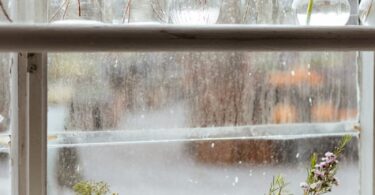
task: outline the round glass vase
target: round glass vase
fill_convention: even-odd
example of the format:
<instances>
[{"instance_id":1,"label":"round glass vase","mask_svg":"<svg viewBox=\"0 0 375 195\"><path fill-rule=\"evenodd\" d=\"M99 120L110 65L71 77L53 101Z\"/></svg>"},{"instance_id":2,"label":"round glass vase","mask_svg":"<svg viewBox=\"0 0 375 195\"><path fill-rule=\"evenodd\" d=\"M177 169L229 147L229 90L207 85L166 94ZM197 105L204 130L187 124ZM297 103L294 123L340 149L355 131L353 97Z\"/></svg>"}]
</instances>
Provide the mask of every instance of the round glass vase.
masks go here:
<instances>
[{"instance_id":1,"label":"round glass vase","mask_svg":"<svg viewBox=\"0 0 375 195\"><path fill-rule=\"evenodd\" d=\"M375 2L372 0L363 0L360 2L359 9L359 14L360 20L362 25L369 26L374 26L375 24Z\"/></svg>"},{"instance_id":2,"label":"round glass vase","mask_svg":"<svg viewBox=\"0 0 375 195\"><path fill-rule=\"evenodd\" d=\"M166 4L165 0L128 0L128 4L127 4L125 9L124 10L124 15L122 23L137 23L146 24L144 23L153 24L166 23L167 21L166 8Z\"/></svg>"},{"instance_id":3,"label":"round glass vase","mask_svg":"<svg viewBox=\"0 0 375 195\"><path fill-rule=\"evenodd\" d=\"M169 23L175 24L196 25L214 24L217 22L219 15L222 1L218 0L168 0L168 13Z\"/></svg>"},{"instance_id":4,"label":"round glass vase","mask_svg":"<svg viewBox=\"0 0 375 195\"><path fill-rule=\"evenodd\" d=\"M346 25L349 19L350 15L350 11L351 9L348 0L294 0L292 5L292 9L293 9L296 15L297 20L300 25L327 26L341 26Z\"/></svg>"},{"instance_id":5,"label":"round glass vase","mask_svg":"<svg viewBox=\"0 0 375 195\"><path fill-rule=\"evenodd\" d=\"M62 23L60 22L68 23L72 22L73 24L78 22L83 23L99 23L103 22L105 17L104 10L104 4L105 0L49 0L48 21L54 23Z\"/></svg>"},{"instance_id":6,"label":"round glass vase","mask_svg":"<svg viewBox=\"0 0 375 195\"><path fill-rule=\"evenodd\" d=\"M164 2L166 0L49 0L49 12L48 14L49 22L60 23L70 23L68 22L77 23L102 23L121 24L145 22L158 23L166 21Z\"/></svg>"}]
</instances>

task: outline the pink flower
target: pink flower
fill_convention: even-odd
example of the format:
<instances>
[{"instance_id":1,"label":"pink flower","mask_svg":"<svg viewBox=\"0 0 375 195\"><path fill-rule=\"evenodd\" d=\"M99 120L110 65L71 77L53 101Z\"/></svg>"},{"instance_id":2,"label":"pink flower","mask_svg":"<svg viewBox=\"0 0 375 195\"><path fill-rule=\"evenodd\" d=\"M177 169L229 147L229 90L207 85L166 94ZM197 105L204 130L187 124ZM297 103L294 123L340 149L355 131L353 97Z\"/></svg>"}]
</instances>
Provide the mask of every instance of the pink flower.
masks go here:
<instances>
[{"instance_id":1,"label":"pink flower","mask_svg":"<svg viewBox=\"0 0 375 195\"><path fill-rule=\"evenodd\" d=\"M305 191L309 190L310 188L310 187L306 182L302 182L301 184L300 182L300 187Z\"/></svg>"}]
</instances>

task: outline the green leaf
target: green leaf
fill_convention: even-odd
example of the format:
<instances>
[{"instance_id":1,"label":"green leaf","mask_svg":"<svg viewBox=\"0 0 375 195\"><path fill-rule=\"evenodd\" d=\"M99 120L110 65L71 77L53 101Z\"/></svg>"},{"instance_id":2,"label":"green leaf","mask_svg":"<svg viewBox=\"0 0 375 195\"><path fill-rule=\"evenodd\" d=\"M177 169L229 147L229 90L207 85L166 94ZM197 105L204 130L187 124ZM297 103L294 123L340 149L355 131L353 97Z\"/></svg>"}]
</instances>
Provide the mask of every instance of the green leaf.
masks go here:
<instances>
[{"instance_id":1,"label":"green leaf","mask_svg":"<svg viewBox=\"0 0 375 195\"><path fill-rule=\"evenodd\" d=\"M313 170L315 169L315 165L317 164L318 157L316 153L314 153L311 155L310 162L310 168L308 170L308 175L306 183L308 184L312 184L314 181L314 177Z\"/></svg>"}]
</instances>

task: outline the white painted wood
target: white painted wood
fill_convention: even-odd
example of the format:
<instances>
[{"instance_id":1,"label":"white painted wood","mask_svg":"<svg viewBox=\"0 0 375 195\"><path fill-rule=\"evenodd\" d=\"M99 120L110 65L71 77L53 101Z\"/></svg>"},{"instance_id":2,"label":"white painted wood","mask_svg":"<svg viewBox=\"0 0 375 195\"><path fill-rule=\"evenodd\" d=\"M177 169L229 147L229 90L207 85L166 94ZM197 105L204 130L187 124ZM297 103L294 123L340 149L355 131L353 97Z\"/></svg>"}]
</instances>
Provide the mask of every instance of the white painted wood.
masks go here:
<instances>
[{"instance_id":1,"label":"white painted wood","mask_svg":"<svg viewBox=\"0 0 375 195\"><path fill-rule=\"evenodd\" d=\"M374 194L374 188L375 184L374 179L374 128L374 120L375 122L374 113L374 90L375 84L374 75L374 62L375 60L373 52L363 52L362 55L363 65L362 63L361 78L361 100L360 121L361 125L360 146L360 160L361 174L360 179L361 191L361 195L367 195Z\"/></svg>"},{"instance_id":2,"label":"white painted wood","mask_svg":"<svg viewBox=\"0 0 375 195\"><path fill-rule=\"evenodd\" d=\"M47 125L47 70L46 55L38 53L39 54L28 53L27 82L27 117L28 157L27 159L28 169L27 173L28 189L27 195L46 195L47 177Z\"/></svg>"},{"instance_id":3,"label":"white painted wood","mask_svg":"<svg viewBox=\"0 0 375 195\"><path fill-rule=\"evenodd\" d=\"M0 51L56 52L59 51L170 51L193 50L197 51L202 50L246 50L261 51L284 50L372 50L375 46L375 28L358 26L330 27L277 26L211 25L213 26L190 26L168 25L119 25L83 24L78 22L73 24L37 25L4 25L0 26Z\"/></svg>"},{"instance_id":4,"label":"white painted wood","mask_svg":"<svg viewBox=\"0 0 375 195\"><path fill-rule=\"evenodd\" d=\"M19 54L13 54L12 58L11 71L11 165L12 179L11 185L12 195L26 195L27 187L26 188L27 180L27 162L27 145L26 140L27 136L26 131L26 74L27 56L24 52Z\"/></svg>"}]
</instances>

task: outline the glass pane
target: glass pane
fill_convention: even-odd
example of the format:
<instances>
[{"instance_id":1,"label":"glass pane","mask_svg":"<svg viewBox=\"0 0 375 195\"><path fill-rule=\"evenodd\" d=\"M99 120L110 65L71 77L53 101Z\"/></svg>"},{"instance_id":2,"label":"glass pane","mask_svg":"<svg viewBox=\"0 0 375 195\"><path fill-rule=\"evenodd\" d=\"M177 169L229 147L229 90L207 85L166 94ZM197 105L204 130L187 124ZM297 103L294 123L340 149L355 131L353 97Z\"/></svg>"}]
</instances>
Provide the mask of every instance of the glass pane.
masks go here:
<instances>
[{"instance_id":1,"label":"glass pane","mask_svg":"<svg viewBox=\"0 0 375 195\"><path fill-rule=\"evenodd\" d=\"M9 130L10 122L10 93L9 89L10 85L10 75L9 77L10 69L10 58L9 54L0 53L0 58L0 193L5 195L10 194L10 159L9 155L10 147L9 149L10 143L10 134Z\"/></svg>"},{"instance_id":2,"label":"glass pane","mask_svg":"<svg viewBox=\"0 0 375 195\"><path fill-rule=\"evenodd\" d=\"M342 183L332 194L359 194L358 135L354 127L357 121L358 108L357 89L357 65L355 52L338 53L320 52L311 53L297 52L260 53L240 52L193 52L159 53L100 53L50 54L49 59L48 129L49 133L48 185L51 194L73 194L72 187L80 181L103 181L109 184L112 190L121 194L265 194L274 175L283 174L290 183L290 192L300 194L299 183L305 180L308 160L313 152L323 153L334 149L343 133L350 133L354 138L340 159L341 168L338 174Z\"/></svg>"}]
</instances>

